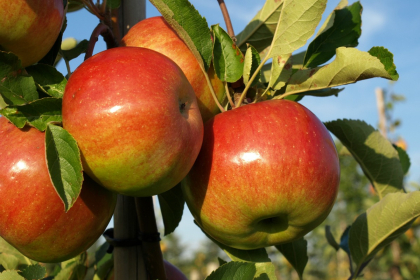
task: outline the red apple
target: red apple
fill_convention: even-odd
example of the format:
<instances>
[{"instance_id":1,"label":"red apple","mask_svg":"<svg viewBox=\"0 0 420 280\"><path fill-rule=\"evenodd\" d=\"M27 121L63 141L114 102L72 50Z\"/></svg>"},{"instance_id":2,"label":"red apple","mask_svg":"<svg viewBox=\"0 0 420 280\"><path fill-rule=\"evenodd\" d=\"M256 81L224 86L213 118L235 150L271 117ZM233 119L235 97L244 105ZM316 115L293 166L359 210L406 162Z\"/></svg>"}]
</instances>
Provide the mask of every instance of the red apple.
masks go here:
<instances>
[{"instance_id":1,"label":"red apple","mask_svg":"<svg viewBox=\"0 0 420 280\"><path fill-rule=\"evenodd\" d=\"M22 66L25 67L35 63L42 59L48 52L55 42L61 30L64 16L63 0L17 0L9 1L5 0L0 2L0 49L6 51L10 51L17 55L22 62Z\"/></svg>"},{"instance_id":2,"label":"red apple","mask_svg":"<svg viewBox=\"0 0 420 280\"><path fill-rule=\"evenodd\" d=\"M82 188L80 195L70 210L65 214L64 206L50 180L45 158L45 134L33 128L18 129L5 118L0 116L0 235L8 242L23 254L31 259L42 262L60 262L72 258L89 248L101 235L112 217L116 202L116 195L101 187L86 176Z\"/></svg>"},{"instance_id":3,"label":"red apple","mask_svg":"<svg viewBox=\"0 0 420 280\"><path fill-rule=\"evenodd\" d=\"M248 105L217 115L210 121L205 124L203 145L195 164L183 182L182 186L187 204L198 225L208 234L216 240L228 246L240 249L255 249L293 241L303 236L317 226L326 218L334 204L338 189L340 173L338 157L333 140L325 127L314 114L300 104L285 100L273 100Z\"/></svg>"},{"instance_id":4,"label":"red apple","mask_svg":"<svg viewBox=\"0 0 420 280\"><path fill-rule=\"evenodd\" d=\"M64 128L76 139L81 151L84 169L89 175L103 186L119 193L131 196L151 196L167 191L181 181L191 168L200 150L203 134L203 125L193 89L179 67L171 60L162 54L145 48L129 47L119 47L102 52L90 58L80 65L70 77L64 92L62 112Z\"/></svg>"},{"instance_id":5,"label":"red apple","mask_svg":"<svg viewBox=\"0 0 420 280\"><path fill-rule=\"evenodd\" d=\"M164 19L163 17L153 17L141 21L132 27L122 40L120 45L127 46L143 47L154 50L167 56L177 63L184 73L193 87L198 100L198 103L204 123L220 111L212 95L206 79L197 61L192 53L184 42ZM223 102L225 95L224 84L218 79L212 66L211 66L208 72L213 88L219 101Z\"/></svg>"}]
</instances>

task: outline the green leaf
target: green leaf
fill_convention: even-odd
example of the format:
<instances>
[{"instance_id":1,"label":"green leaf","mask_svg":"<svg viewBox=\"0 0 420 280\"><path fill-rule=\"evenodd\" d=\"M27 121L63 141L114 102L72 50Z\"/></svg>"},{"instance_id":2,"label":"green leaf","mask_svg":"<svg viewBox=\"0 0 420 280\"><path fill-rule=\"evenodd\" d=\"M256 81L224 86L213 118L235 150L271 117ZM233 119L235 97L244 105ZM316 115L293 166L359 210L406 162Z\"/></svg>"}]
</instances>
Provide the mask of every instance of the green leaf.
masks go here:
<instances>
[{"instance_id":1,"label":"green leaf","mask_svg":"<svg viewBox=\"0 0 420 280\"><path fill-rule=\"evenodd\" d=\"M273 89L275 90L279 90L285 86L288 80L292 74L292 61L291 54L284 54L286 55L279 56L273 59L268 87Z\"/></svg>"},{"instance_id":2,"label":"green leaf","mask_svg":"<svg viewBox=\"0 0 420 280\"><path fill-rule=\"evenodd\" d=\"M286 88L286 93L289 94L321 89L353 83L361 80L378 77L394 80L392 73L387 71L384 64L376 57L371 55L368 53L352 48L341 47L336 50L336 57L334 61L327 65L318 68L298 70L290 79Z\"/></svg>"},{"instance_id":3,"label":"green leaf","mask_svg":"<svg viewBox=\"0 0 420 280\"><path fill-rule=\"evenodd\" d=\"M304 63L305 67L312 68L326 62L335 55L336 48L341 47L356 47L358 44L358 39L361 34L361 17L362 7L360 2L355 2L350 6L334 10L329 19L332 23L327 23L328 28L327 28L314 39L309 45L305 56Z\"/></svg>"},{"instance_id":4,"label":"green leaf","mask_svg":"<svg viewBox=\"0 0 420 280\"><path fill-rule=\"evenodd\" d=\"M0 109L2 109L8 106L8 105L4 100L1 95L0 93Z\"/></svg>"},{"instance_id":5,"label":"green leaf","mask_svg":"<svg viewBox=\"0 0 420 280\"><path fill-rule=\"evenodd\" d=\"M112 9L117 9L119 8L121 4L121 0L107 0L106 4L107 8Z\"/></svg>"},{"instance_id":6,"label":"green leaf","mask_svg":"<svg viewBox=\"0 0 420 280\"><path fill-rule=\"evenodd\" d=\"M2 238L0 236L0 265L2 265L7 269L17 269L19 265L26 264L24 265L33 264L36 262L29 259L8 243ZM17 261L17 264L12 262ZM12 267L7 266L12 264ZM9 264L5 264L6 261Z\"/></svg>"},{"instance_id":7,"label":"green leaf","mask_svg":"<svg viewBox=\"0 0 420 280\"><path fill-rule=\"evenodd\" d=\"M307 250L307 241L302 238L295 241L275 246L279 250L298 273L300 279L302 279L304 270L308 261Z\"/></svg>"},{"instance_id":8,"label":"green leaf","mask_svg":"<svg viewBox=\"0 0 420 280\"><path fill-rule=\"evenodd\" d=\"M260 56L258 52L252 45L248 45L248 47L245 54L243 77L244 84L247 85L251 77L253 76L261 62L261 60ZM257 84L261 74L261 72L259 71L251 85L252 86L256 85Z\"/></svg>"},{"instance_id":9,"label":"green leaf","mask_svg":"<svg viewBox=\"0 0 420 280\"><path fill-rule=\"evenodd\" d=\"M256 275L256 267L254 263L244 262L235 262L231 261L221 266L216 270L211 273L205 280L253 280Z\"/></svg>"},{"instance_id":10,"label":"green leaf","mask_svg":"<svg viewBox=\"0 0 420 280\"><path fill-rule=\"evenodd\" d=\"M336 241L332 233L331 234L331 229L329 225L326 225L325 228L325 234L328 244L332 246L336 251L338 251L340 247L338 243Z\"/></svg>"},{"instance_id":11,"label":"green leaf","mask_svg":"<svg viewBox=\"0 0 420 280\"><path fill-rule=\"evenodd\" d=\"M15 125L19 128L23 128L27 124L31 125L41 131L44 131L49 123L60 123L62 119L61 111L62 99L59 99L51 97L47 97L22 105L10 106L3 109L0 109L0 113Z\"/></svg>"},{"instance_id":12,"label":"green leaf","mask_svg":"<svg viewBox=\"0 0 420 280\"><path fill-rule=\"evenodd\" d=\"M0 280L26 280L21 276L19 275L17 271L13 270L7 270L0 273Z\"/></svg>"},{"instance_id":13,"label":"green leaf","mask_svg":"<svg viewBox=\"0 0 420 280\"><path fill-rule=\"evenodd\" d=\"M42 279L45 277L46 273L46 268L38 264L33 264L35 265L31 265L22 270L19 274L25 278L28 279Z\"/></svg>"},{"instance_id":14,"label":"green leaf","mask_svg":"<svg viewBox=\"0 0 420 280\"><path fill-rule=\"evenodd\" d=\"M403 172L405 176L408 172L411 165L411 162L409 157L406 151L402 148L393 144L393 147L397 150L400 161L403 171Z\"/></svg>"},{"instance_id":15,"label":"green leaf","mask_svg":"<svg viewBox=\"0 0 420 280\"><path fill-rule=\"evenodd\" d=\"M347 226L340 238L340 245L339 243L340 248L344 250L348 255L351 262L351 254L349 244L349 235L351 227L352 226Z\"/></svg>"},{"instance_id":16,"label":"green leaf","mask_svg":"<svg viewBox=\"0 0 420 280\"><path fill-rule=\"evenodd\" d=\"M390 75L391 79L395 81L398 80L399 76L396 70L396 67L393 61L393 54L383 47L373 47L367 52L371 55L375 57L380 60L388 74Z\"/></svg>"},{"instance_id":17,"label":"green leaf","mask_svg":"<svg viewBox=\"0 0 420 280\"><path fill-rule=\"evenodd\" d=\"M66 213L73 205L80 193L83 180L82 164L81 163L80 152L76 142L72 136L64 129L58 126L49 124L47 128L45 137L47 165L49 170L51 180L57 192L64 204Z\"/></svg>"},{"instance_id":18,"label":"green leaf","mask_svg":"<svg viewBox=\"0 0 420 280\"><path fill-rule=\"evenodd\" d=\"M206 19L199 14L199 13L188 0L149 0L159 11L165 19L172 27L193 53L203 70L207 71L210 67L212 56L212 42L210 33Z\"/></svg>"},{"instance_id":19,"label":"green leaf","mask_svg":"<svg viewBox=\"0 0 420 280\"><path fill-rule=\"evenodd\" d=\"M371 126L362 121L345 119L325 123L327 129L335 135L350 152L360 165L363 171L378 193L380 198L384 197L387 193L403 192L403 172L397 151L393 148L392 144Z\"/></svg>"},{"instance_id":20,"label":"green leaf","mask_svg":"<svg viewBox=\"0 0 420 280\"><path fill-rule=\"evenodd\" d=\"M226 261L219 257L218 258L219 266L221 266L227 263Z\"/></svg>"},{"instance_id":21,"label":"green leaf","mask_svg":"<svg viewBox=\"0 0 420 280\"><path fill-rule=\"evenodd\" d=\"M107 279L107 277L111 272L114 266L114 263L113 254L107 253L107 251L110 245L106 242L105 241L98 249L95 253L95 262L94 266L95 270L95 274L93 278L93 280L100 280Z\"/></svg>"},{"instance_id":22,"label":"green leaf","mask_svg":"<svg viewBox=\"0 0 420 280\"><path fill-rule=\"evenodd\" d=\"M266 262L264 263L257 263L255 264L256 268L256 275L254 279L259 280L277 280L277 278L274 264L270 262Z\"/></svg>"},{"instance_id":23,"label":"green leaf","mask_svg":"<svg viewBox=\"0 0 420 280\"><path fill-rule=\"evenodd\" d=\"M18 257L12 254L2 253L4 252L0 253L0 265L2 266L7 270L13 270L18 269L18 267L20 263Z\"/></svg>"},{"instance_id":24,"label":"green leaf","mask_svg":"<svg viewBox=\"0 0 420 280\"><path fill-rule=\"evenodd\" d=\"M325 21L319 29L317 34L316 37L318 36L325 31L329 29L334 25L335 13L336 10L344 9L347 5L348 7L348 0L341 0L337 5L334 10L334 11L330 13Z\"/></svg>"},{"instance_id":25,"label":"green leaf","mask_svg":"<svg viewBox=\"0 0 420 280\"><path fill-rule=\"evenodd\" d=\"M372 206L364 213L357 217L350 230L350 235L349 242L351 254L354 261L357 265L355 275L359 275L362 264L367 262L374 257L376 253L410 228L412 223L420 214L420 192L416 191L409 193L393 193L386 195L383 199Z\"/></svg>"},{"instance_id":26,"label":"green leaf","mask_svg":"<svg viewBox=\"0 0 420 280\"><path fill-rule=\"evenodd\" d=\"M230 247L223 244L217 241L207 234L206 232L202 231L209 239L220 247L229 257L232 261L251 262L257 263L258 262L271 262L270 258L269 258L265 248L256 249L252 250L243 250ZM197 226L199 227L199 225L194 221Z\"/></svg>"},{"instance_id":27,"label":"green leaf","mask_svg":"<svg viewBox=\"0 0 420 280\"><path fill-rule=\"evenodd\" d=\"M218 25L213 25L211 29L214 35L213 59L215 72L220 80L230 82L235 82L241 78L243 74L244 68L244 58L242 53L238 47L235 44L230 36Z\"/></svg>"},{"instance_id":28,"label":"green leaf","mask_svg":"<svg viewBox=\"0 0 420 280\"><path fill-rule=\"evenodd\" d=\"M27 103L35 100L39 98L35 83L32 77L27 74L25 70L21 67L21 63L17 56L11 53L0 51L0 77L2 77L0 80L0 95L5 103L9 105L18 105Z\"/></svg>"},{"instance_id":29,"label":"green leaf","mask_svg":"<svg viewBox=\"0 0 420 280\"><path fill-rule=\"evenodd\" d=\"M69 0L68 4L67 13L72 12L78 11L84 7L82 0Z\"/></svg>"},{"instance_id":30,"label":"green leaf","mask_svg":"<svg viewBox=\"0 0 420 280\"><path fill-rule=\"evenodd\" d=\"M171 233L176 229L180 222L182 218L184 207L185 201L180 184L177 184L176 186L169 190L165 192L158 195L159 203L165 230L163 235L167 235Z\"/></svg>"},{"instance_id":31,"label":"green leaf","mask_svg":"<svg viewBox=\"0 0 420 280\"><path fill-rule=\"evenodd\" d=\"M246 44L248 43L252 45L261 53L265 49L271 45L273 38L279 19L283 2L282 0L267 0L262 8L248 24L243 31L236 35L237 40L237 44L240 49L245 52L247 48Z\"/></svg>"},{"instance_id":32,"label":"green leaf","mask_svg":"<svg viewBox=\"0 0 420 280\"><path fill-rule=\"evenodd\" d=\"M275 32L271 48L268 55L271 58L291 53L301 47L305 45L306 42L313 34L322 17L322 14L326 7L326 0L284 0L276 31Z\"/></svg>"},{"instance_id":33,"label":"green leaf","mask_svg":"<svg viewBox=\"0 0 420 280\"><path fill-rule=\"evenodd\" d=\"M86 53L89 43L87 40L82 40L82 41L78 43L76 47L72 48L73 49L65 50L61 49L59 53L65 60L69 61L77 57L83 53Z\"/></svg>"},{"instance_id":34,"label":"green leaf","mask_svg":"<svg viewBox=\"0 0 420 280\"><path fill-rule=\"evenodd\" d=\"M42 91L51 96L57 98L63 98L64 91L67 81L65 77L58 71L54 67L47 65L38 63L38 64L31 66L27 67L26 69L33 78L35 82Z\"/></svg>"},{"instance_id":35,"label":"green leaf","mask_svg":"<svg viewBox=\"0 0 420 280\"><path fill-rule=\"evenodd\" d=\"M86 252L85 252L74 258L67 261L61 263L61 267L62 267L61 271L54 277L54 280L81 280L85 279L88 267L87 266L87 256Z\"/></svg>"}]
</instances>

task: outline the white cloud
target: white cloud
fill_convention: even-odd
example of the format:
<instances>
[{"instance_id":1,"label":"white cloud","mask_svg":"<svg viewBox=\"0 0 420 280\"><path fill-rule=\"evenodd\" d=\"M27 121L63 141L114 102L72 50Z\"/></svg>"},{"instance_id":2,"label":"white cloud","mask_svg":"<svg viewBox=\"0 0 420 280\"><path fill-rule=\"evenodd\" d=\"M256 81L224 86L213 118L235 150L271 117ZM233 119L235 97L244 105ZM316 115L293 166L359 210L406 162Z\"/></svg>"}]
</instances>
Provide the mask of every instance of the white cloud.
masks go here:
<instances>
[{"instance_id":1,"label":"white cloud","mask_svg":"<svg viewBox=\"0 0 420 280\"><path fill-rule=\"evenodd\" d=\"M386 27L386 20L387 16L385 12L386 11L380 10L376 7L374 8L370 6L364 5L363 11L362 14L362 35L364 38L368 38L374 34L380 31Z\"/></svg>"}]
</instances>

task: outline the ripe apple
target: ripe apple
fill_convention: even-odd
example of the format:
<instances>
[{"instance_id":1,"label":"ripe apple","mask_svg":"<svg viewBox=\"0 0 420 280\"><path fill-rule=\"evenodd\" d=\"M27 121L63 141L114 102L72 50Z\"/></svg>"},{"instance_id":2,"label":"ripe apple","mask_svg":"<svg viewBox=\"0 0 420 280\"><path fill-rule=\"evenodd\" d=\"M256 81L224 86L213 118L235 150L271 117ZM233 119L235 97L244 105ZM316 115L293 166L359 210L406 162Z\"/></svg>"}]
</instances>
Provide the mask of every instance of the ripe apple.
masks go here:
<instances>
[{"instance_id":1,"label":"ripe apple","mask_svg":"<svg viewBox=\"0 0 420 280\"><path fill-rule=\"evenodd\" d=\"M0 116L0 236L22 253L31 259L42 262L60 262L72 258L89 248L101 235L112 217L116 202L116 195L101 187L85 175L80 195L70 210L65 214L64 206L50 180L45 157L45 134L33 128L18 129L5 118Z\"/></svg>"},{"instance_id":2,"label":"ripe apple","mask_svg":"<svg viewBox=\"0 0 420 280\"><path fill-rule=\"evenodd\" d=\"M108 189L130 196L152 196L168 190L181 181L191 168L200 150L203 134L203 125L193 89L179 67L171 60L162 54L145 48L129 47L119 47L102 52L90 58L81 64L70 77L65 89L62 108L63 126L77 141L81 151L84 170L96 181Z\"/></svg>"},{"instance_id":3,"label":"ripe apple","mask_svg":"<svg viewBox=\"0 0 420 280\"><path fill-rule=\"evenodd\" d=\"M11 1L3 0L0 3L0 50L10 51L17 55L22 62L22 66L25 67L35 63L42 59L48 52L55 42L61 30L64 18L63 0L15 0Z\"/></svg>"},{"instance_id":4,"label":"ripe apple","mask_svg":"<svg viewBox=\"0 0 420 280\"><path fill-rule=\"evenodd\" d=\"M218 115L205 124L203 146L193 167L182 183L185 198L188 206L198 225L208 234L216 240L228 246L240 249L255 249L293 241L303 236L317 226L326 218L334 204L338 189L340 173L338 157L334 143L327 130L317 117L302 105L288 100L272 100L244 106Z\"/></svg>"},{"instance_id":5,"label":"ripe apple","mask_svg":"<svg viewBox=\"0 0 420 280\"><path fill-rule=\"evenodd\" d=\"M152 17L141 21L132 27L122 40L120 45L127 46L142 47L154 50L167 56L177 63L185 74L192 86L197 97L200 110L204 123L220 111L216 104L204 75L197 61L192 53L184 42L164 19L163 17ZM218 79L212 66L211 66L208 72L213 88L219 101L223 103L225 96L224 84Z\"/></svg>"}]
</instances>

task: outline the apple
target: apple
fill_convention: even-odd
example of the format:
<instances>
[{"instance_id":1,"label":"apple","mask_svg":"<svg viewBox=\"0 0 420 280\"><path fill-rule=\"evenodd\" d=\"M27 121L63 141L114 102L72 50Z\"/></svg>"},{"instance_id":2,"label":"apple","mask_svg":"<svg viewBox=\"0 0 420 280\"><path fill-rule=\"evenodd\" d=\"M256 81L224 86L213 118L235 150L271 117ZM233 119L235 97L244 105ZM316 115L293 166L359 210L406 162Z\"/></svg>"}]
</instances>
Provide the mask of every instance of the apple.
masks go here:
<instances>
[{"instance_id":1,"label":"apple","mask_svg":"<svg viewBox=\"0 0 420 280\"><path fill-rule=\"evenodd\" d=\"M42 59L48 52L54 44L61 30L64 18L63 0L20 0L6 1L0 1L0 50L10 51L17 55L20 59L23 67L31 65Z\"/></svg>"},{"instance_id":2,"label":"apple","mask_svg":"<svg viewBox=\"0 0 420 280\"><path fill-rule=\"evenodd\" d=\"M142 47L154 50L167 56L177 63L184 73L193 87L198 100L200 110L204 123L220 111L212 95L206 79L194 55L183 41L166 21L163 17L152 17L141 21L132 27L129 31L123 38L121 42L121 46L127 46ZM225 98L225 91L223 83L218 79L212 66L207 70L211 83L218 99L222 104Z\"/></svg>"},{"instance_id":3,"label":"apple","mask_svg":"<svg viewBox=\"0 0 420 280\"><path fill-rule=\"evenodd\" d=\"M29 258L41 262L60 262L71 258L81 253L90 247L102 234L112 217L116 202L116 195L100 186L85 175L81 192L73 207L66 213L63 204L51 182L46 164L45 153L45 134L33 128L26 127L19 129L12 124L4 117L0 117L0 236L22 253Z\"/></svg>"},{"instance_id":4,"label":"apple","mask_svg":"<svg viewBox=\"0 0 420 280\"><path fill-rule=\"evenodd\" d=\"M166 280L188 280L188 278L175 266L169 262L165 260L163 260L166 274L167 278ZM110 280L114 280L114 269L113 267L107 278L105 279Z\"/></svg>"},{"instance_id":5,"label":"apple","mask_svg":"<svg viewBox=\"0 0 420 280\"><path fill-rule=\"evenodd\" d=\"M178 184L191 168L200 150L203 134L203 124L193 89L182 71L172 60L161 54L149 49L133 47L120 47L104 51L90 58L81 64L70 77L65 89L62 108L63 126L77 141L81 151L84 170L96 181L106 188L128 196L152 196L166 191Z\"/></svg>"},{"instance_id":6,"label":"apple","mask_svg":"<svg viewBox=\"0 0 420 280\"><path fill-rule=\"evenodd\" d=\"M338 157L334 143L328 131L315 115L302 105L288 100L271 100L243 106L218 115L205 124L203 146L193 167L181 184L187 204L198 225L209 235L216 240L228 246L239 249L255 249L290 242L302 237L317 226L326 218L334 204L337 195L340 173Z\"/></svg>"}]
</instances>

